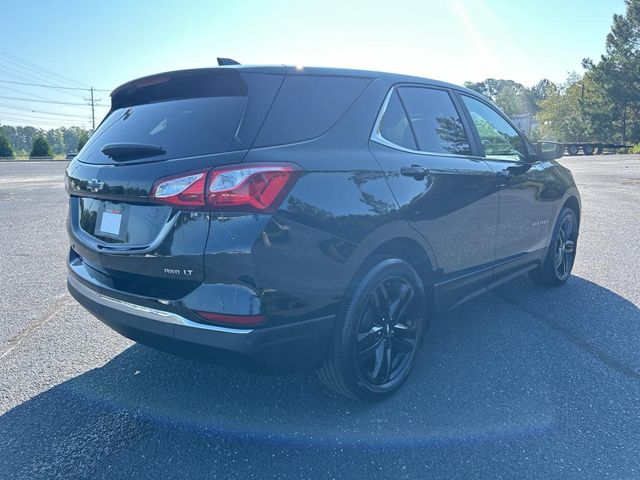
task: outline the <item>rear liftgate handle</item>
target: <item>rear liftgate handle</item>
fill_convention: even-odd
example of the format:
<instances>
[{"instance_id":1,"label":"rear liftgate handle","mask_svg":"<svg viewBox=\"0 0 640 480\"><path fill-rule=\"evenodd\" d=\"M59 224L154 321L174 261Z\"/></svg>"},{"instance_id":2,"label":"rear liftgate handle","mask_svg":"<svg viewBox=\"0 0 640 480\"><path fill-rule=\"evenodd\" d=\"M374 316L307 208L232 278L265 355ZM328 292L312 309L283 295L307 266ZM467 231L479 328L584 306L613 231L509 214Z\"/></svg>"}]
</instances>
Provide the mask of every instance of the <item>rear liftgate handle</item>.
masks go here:
<instances>
[{"instance_id":1,"label":"rear liftgate handle","mask_svg":"<svg viewBox=\"0 0 640 480\"><path fill-rule=\"evenodd\" d=\"M401 175L405 176L412 177L417 180L424 180L425 178L430 176L429 170L425 168L418 165L412 165L409 167L402 167L400 170Z\"/></svg>"}]
</instances>

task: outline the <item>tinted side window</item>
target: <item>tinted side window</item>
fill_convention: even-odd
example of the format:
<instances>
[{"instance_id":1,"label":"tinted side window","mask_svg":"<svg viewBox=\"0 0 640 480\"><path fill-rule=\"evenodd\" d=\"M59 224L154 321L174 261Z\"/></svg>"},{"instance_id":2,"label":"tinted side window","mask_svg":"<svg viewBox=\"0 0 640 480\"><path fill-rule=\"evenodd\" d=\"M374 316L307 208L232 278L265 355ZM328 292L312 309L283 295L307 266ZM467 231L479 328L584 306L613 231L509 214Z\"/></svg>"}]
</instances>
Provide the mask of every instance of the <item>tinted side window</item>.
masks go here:
<instances>
[{"instance_id":1,"label":"tinted side window","mask_svg":"<svg viewBox=\"0 0 640 480\"><path fill-rule=\"evenodd\" d=\"M408 114L415 133L419 150L427 152L466 155L471 155L471 151L466 133L459 115L448 92L442 90L418 87L403 87L398 90Z\"/></svg>"},{"instance_id":2,"label":"tinted side window","mask_svg":"<svg viewBox=\"0 0 640 480\"><path fill-rule=\"evenodd\" d=\"M406 114L395 90L391 95L379 125L378 134L386 140L394 144L408 149L417 150L417 146Z\"/></svg>"},{"instance_id":3,"label":"tinted side window","mask_svg":"<svg viewBox=\"0 0 640 480\"><path fill-rule=\"evenodd\" d=\"M307 140L317 137L327 132L347 110L371 81L367 78L322 76L304 75L294 74L286 77L255 143L255 147L285 144Z\"/></svg>"},{"instance_id":4,"label":"tinted side window","mask_svg":"<svg viewBox=\"0 0 640 480\"><path fill-rule=\"evenodd\" d=\"M527 151L522 138L514 128L495 110L484 103L462 94L462 98L470 114L484 148L485 156L491 158L514 160L518 161L523 160L527 157Z\"/></svg>"}]
</instances>

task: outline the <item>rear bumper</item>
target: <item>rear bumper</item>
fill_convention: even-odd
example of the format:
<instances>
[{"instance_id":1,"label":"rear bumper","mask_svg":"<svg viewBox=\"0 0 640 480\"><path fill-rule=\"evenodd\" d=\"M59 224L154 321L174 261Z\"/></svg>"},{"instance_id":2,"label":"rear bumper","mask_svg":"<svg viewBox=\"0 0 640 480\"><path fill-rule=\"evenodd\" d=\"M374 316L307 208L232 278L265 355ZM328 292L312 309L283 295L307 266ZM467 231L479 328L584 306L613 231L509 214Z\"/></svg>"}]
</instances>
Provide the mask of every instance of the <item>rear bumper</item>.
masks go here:
<instances>
[{"instance_id":1,"label":"rear bumper","mask_svg":"<svg viewBox=\"0 0 640 480\"><path fill-rule=\"evenodd\" d=\"M67 285L70 293L77 301L98 319L125 337L150 346L184 356L211 361L216 363L251 368L265 367L270 370L285 371L299 371L318 368L324 360L333 328L334 318L330 316L271 327L263 327L251 329L232 328L199 323L172 312L151 307L112 296L102 290L99 285L94 285L78 275L70 268Z\"/></svg>"}]
</instances>

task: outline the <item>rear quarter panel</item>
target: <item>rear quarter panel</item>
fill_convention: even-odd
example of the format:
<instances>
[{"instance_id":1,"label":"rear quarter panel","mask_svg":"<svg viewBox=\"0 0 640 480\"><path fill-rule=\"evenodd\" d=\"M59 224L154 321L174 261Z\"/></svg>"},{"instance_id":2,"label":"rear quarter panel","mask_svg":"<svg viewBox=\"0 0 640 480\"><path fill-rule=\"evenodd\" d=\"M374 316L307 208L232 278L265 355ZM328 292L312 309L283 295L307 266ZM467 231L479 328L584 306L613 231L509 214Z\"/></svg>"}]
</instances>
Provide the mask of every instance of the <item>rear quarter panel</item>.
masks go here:
<instances>
[{"instance_id":1,"label":"rear quarter panel","mask_svg":"<svg viewBox=\"0 0 640 480\"><path fill-rule=\"evenodd\" d=\"M251 149L245 162L294 162L305 170L274 216L246 215L229 221L222 217L212 216L210 236L205 256L205 268L209 282L219 279L240 282L251 287L261 299L274 324L331 314L336 312L342 296L364 261L374 250L392 238L406 236L424 244L413 229L400 218L397 204L391 193L382 171L368 149L367 144L373 124L388 87L387 82L375 80L330 131L312 140L284 146ZM230 249L223 243L238 242L242 238L241 243Z\"/></svg>"}]
</instances>

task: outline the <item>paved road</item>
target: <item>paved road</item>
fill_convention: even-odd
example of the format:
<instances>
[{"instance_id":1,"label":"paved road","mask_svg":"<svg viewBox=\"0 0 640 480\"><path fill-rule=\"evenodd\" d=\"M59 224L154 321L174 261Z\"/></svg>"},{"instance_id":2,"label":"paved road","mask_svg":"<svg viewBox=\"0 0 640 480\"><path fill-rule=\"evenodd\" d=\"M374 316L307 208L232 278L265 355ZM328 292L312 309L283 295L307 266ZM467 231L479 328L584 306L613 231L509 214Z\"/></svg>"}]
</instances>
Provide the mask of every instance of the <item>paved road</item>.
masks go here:
<instances>
[{"instance_id":1,"label":"paved road","mask_svg":"<svg viewBox=\"0 0 640 480\"><path fill-rule=\"evenodd\" d=\"M65 292L66 202L62 184L63 164L0 164L0 478L338 478L640 478L640 157L636 156L599 156L562 159L574 172L583 196L584 218L575 274L564 288L544 289L522 277L435 320L419 359L419 366L400 394L379 405L363 405L328 394L311 375L265 377L239 373L180 359L134 344L118 336L82 310Z\"/></svg>"}]
</instances>

